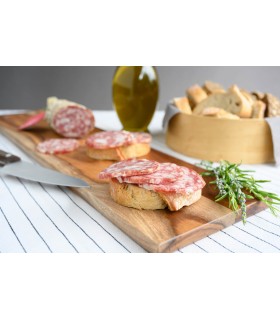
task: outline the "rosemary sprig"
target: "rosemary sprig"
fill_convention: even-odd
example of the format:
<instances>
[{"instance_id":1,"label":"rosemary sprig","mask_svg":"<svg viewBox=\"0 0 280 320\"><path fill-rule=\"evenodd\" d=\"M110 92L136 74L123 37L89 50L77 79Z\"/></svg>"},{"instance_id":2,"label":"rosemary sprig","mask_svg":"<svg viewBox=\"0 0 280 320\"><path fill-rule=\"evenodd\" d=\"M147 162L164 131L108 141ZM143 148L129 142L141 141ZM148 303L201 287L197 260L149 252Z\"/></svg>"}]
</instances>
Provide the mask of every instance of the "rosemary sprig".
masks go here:
<instances>
[{"instance_id":1,"label":"rosemary sprig","mask_svg":"<svg viewBox=\"0 0 280 320\"><path fill-rule=\"evenodd\" d=\"M197 165L207 170L201 174L204 176L211 176L215 177L215 180L211 181L210 184L215 184L219 192L215 199L217 202L227 198L229 202L229 208L236 212L241 208L242 221L245 225L247 216L246 207L246 199L256 199L261 201L267 205L273 215L278 216L278 212L280 212L280 208L276 207L280 204L280 197L276 194L262 190L261 183L269 182L269 180L255 180L253 176L249 174L252 170L240 170L240 164L233 164L227 161L223 160L216 166L211 161L203 161Z\"/></svg>"}]
</instances>

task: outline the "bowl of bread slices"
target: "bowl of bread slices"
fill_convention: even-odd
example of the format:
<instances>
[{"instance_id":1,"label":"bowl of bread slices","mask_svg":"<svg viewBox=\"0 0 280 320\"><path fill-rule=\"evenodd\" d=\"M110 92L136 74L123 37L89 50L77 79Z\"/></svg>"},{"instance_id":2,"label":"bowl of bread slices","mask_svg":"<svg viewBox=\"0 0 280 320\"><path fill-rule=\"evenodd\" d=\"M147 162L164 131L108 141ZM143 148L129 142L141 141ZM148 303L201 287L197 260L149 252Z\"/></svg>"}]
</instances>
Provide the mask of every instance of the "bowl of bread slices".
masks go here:
<instances>
[{"instance_id":1,"label":"bowl of bread slices","mask_svg":"<svg viewBox=\"0 0 280 320\"><path fill-rule=\"evenodd\" d=\"M234 85L225 90L220 84L208 81L206 81L203 86L194 85L187 89L184 97L175 98L169 103L166 113L168 112L168 108L172 108L173 116L169 118L167 125L166 138L166 142L168 146L178 152L191 157L205 160L218 161L225 159L231 162L252 164L273 162L274 160L272 135L270 127L266 119L270 117L280 117L280 102L278 98L269 93L253 92L249 92Z\"/></svg>"}]
</instances>

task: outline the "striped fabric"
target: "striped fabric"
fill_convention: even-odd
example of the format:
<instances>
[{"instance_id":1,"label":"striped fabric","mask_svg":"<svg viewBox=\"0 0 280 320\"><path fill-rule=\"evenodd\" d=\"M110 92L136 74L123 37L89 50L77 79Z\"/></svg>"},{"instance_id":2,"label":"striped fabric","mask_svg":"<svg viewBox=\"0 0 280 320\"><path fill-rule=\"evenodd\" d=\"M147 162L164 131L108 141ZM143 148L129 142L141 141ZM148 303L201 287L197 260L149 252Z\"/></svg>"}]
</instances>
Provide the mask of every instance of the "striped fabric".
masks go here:
<instances>
[{"instance_id":1,"label":"striped fabric","mask_svg":"<svg viewBox=\"0 0 280 320\"><path fill-rule=\"evenodd\" d=\"M11 252L15 253L26 252L68 252L72 253L79 252L147 252L121 231L86 202L67 188L45 185L8 176L0 175L0 252ZM280 252L280 218L275 218L267 209L258 214L248 218L246 226L241 221L221 231L185 247L177 251L177 253L201 252ZM165 145L161 124L164 113L158 110L150 127L153 138L153 148L170 154L191 163L196 163L197 159L192 159L172 151ZM272 165L248 165L242 167L256 170L256 176L265 179L271 179L272 183L267 183L266 189L280 193L280 169ZM114 112L110 111L95 111L96 122L98 127L109 130L122 128ZM20 156L25 161L33 162L33 160L24 153L4 136L0 134L0 148Z\"/></svg>"}]
</instances>

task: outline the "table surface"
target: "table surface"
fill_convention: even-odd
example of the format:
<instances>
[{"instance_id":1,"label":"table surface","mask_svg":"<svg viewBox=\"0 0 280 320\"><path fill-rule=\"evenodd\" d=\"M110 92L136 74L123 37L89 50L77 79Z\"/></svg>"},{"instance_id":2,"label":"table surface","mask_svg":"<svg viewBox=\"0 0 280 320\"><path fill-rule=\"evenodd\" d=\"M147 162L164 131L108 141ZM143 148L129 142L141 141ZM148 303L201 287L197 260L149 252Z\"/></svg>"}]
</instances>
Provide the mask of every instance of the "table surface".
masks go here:
<instances>
[{"instance_id":1,"label":"table surface","mask_svg":"<svg viewBox=\"0 0 280 320\"><path fill-rule=\"evenodd\" d=\"M68 188L51 186L7 176L1 174L0 179L0 252L10 252L14 253L31 252L114 252L118 253L125 252L141 253L146 251L114 225L101 214ZM180 253L196 252L200 253L215 252L280 252L280 218L274 217L267 209L247 219L246 226L241 221L235 224L175 252ZM161 127L164 111L157 111L151 123L149 128L153 138L152 147L156 149L193 164L200 160L187 157L173 151L165 144L163 131ZM280 168L271 163L263 165L245 165L241 167L256 170L254 176L257 178L273 180L265 185L265 189L280 194ZM121 125L114 111L94 111L97 127L106 130L121 130ZM33 160L0 133L0 148L20 156L24 160L33 162ZM13 112L1 110L0 115Z\"/></svg>"}]
</instances>

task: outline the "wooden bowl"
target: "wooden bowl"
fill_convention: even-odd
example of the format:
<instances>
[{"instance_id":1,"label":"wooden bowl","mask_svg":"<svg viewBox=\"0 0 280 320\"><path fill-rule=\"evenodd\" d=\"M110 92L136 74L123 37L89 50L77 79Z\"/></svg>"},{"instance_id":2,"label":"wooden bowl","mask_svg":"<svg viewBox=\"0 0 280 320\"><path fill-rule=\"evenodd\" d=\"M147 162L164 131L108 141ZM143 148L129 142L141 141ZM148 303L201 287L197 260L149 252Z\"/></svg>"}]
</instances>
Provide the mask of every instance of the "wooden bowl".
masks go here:
<instances>
[{"instance_id":1,"label":"wooden bowl","mask_svg":"<svg viewBox=\"0 0 280 320\"><path fill-rule=\"evenodd\" d=\"M273 145L271 133L269 126L265 120L261 119L242 119L238 120L213 118L194 115L190 115L182 113L177 113L169 122L166 135L166 142L168 146L178 152L191 157L215 162L223 159L235 163L253 164L274 162L273 149Z\"/></svg>"}]
</instances>

